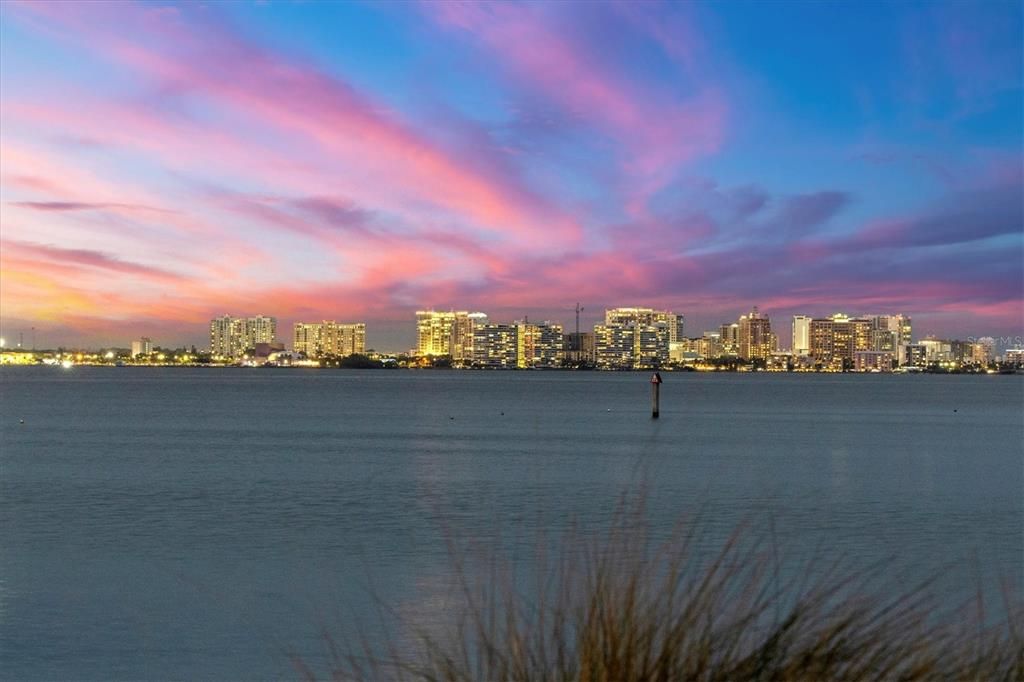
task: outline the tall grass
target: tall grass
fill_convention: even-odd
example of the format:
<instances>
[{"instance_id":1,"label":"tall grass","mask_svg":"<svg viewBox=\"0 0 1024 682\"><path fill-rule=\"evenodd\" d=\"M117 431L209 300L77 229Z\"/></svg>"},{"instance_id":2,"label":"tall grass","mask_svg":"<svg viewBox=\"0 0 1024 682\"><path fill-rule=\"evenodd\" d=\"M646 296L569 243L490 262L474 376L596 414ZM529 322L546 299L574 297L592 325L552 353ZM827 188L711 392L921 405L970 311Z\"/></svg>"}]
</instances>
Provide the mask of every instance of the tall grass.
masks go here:
<instances>
[{"instance_id":1,"label":"tall grass","mask_svg":"<svg viewBox=\"0 0 1024 682\"><path fill-rule=\"evenodd\" d=\"M883 565L867 572L845 573L840 563L809 566L795 573L782 570L773 537L754 537L748 528L740 528L710 556L699 550L695 525L681 523L666 541L652 541L641 501L623 502L608 532L587 537L576 528L561 539L554 554L541 539L528 576L516 575L511 564L491 557L473 561L473 554L446 531L458 599L448 614L437 613L433 623L413 627L414 643L392 637L377 648L368 641L340 646L327 636L332 680L513 681L582 681L633 682L661 680L743 681L748 680L1024 680L1024 645L1020 596L1005 589L1000 618L988 618L980 595L973 604L952 608L926 583L893 595ZM296 657L296 670L309 679L318 679L313 669Z\"/></svg>"}]
</instances>

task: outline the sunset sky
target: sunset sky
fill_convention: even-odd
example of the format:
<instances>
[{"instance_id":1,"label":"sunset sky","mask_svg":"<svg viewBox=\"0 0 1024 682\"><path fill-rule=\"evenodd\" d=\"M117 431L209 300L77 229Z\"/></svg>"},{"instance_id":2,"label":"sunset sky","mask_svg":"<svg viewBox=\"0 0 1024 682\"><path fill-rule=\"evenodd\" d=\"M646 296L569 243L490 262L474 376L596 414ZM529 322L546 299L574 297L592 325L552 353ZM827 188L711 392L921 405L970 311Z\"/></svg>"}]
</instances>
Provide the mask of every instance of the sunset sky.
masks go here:
<instances>
[{"instance_id":1,"label":"sunset sky","mask_svg":"<svg viewBox=\"0 0 1024 682\"><path fill-rule=\"evenodd\" d=\"M39 344L121 345L144 334L160 345L205 344L213 315L275 315L285 341L294 320L366 321L370 347L401 351L413 344L413 311L421 308L482 310L496 320L551 319L571 326L577 300L589 327L607 305L649 305L685 313L688 335L697 335L757 305L770 316L786 346L791 314L906 313L913 317L916 336L1020 336L1024 322L1024 219L1022 215L1022 3L990 0L982 3L412 3L3 3L0 7L0 332L9 340L35 326Z\"/></svg>"}]
</instances>

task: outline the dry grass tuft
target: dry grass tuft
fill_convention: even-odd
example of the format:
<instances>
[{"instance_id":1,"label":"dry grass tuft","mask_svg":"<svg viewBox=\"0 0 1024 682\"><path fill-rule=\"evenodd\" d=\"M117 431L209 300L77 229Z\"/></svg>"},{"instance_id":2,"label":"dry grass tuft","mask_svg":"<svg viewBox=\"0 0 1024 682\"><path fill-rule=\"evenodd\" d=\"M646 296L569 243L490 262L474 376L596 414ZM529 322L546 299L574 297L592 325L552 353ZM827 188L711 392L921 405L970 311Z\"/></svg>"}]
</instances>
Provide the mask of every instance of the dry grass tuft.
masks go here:
<instances>
[{"instance_id":1,"label":"dry grass tuft","mask_svg":"<svg viewBox=\"0 0 1024 682\"><path fill-rule=\"evenodd\" d=\"M796 578L784 579L770 541L750 541L748 530L738 529L714 557L698 557L694 533L681 524L667 542L650 542L642 502L623 503L609 532L585 540L577 530L570 533L553 559L539 548L528 590L500 562L492 560L468 567L465 552L447 533L459 597L449 626L415 627L416 645L399 645L393 637L381 653L365 642L343 653L328 639L332 680L418 680L436 682L516 681L574 681L589 682L799 680L1024 680L1024 645L1020 599L1005 593L1005 621L987 624L981 603L954 611L936 601L926 583L893 598L884 598L882 567L869 575L844 575L837 565L811 567ZM317 679L312 670L296 658L297 669L306 679Z\"/></svg>"}]
</instances>

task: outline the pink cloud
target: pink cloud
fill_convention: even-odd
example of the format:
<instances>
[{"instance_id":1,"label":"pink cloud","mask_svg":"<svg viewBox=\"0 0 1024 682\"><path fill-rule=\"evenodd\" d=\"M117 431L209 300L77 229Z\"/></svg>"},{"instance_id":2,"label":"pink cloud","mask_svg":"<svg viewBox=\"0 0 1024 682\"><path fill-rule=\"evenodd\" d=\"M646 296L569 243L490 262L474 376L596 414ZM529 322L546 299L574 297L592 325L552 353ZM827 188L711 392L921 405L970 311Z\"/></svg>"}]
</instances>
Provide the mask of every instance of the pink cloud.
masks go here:
<instances>
[{"instance_id":1,"label":"pink cloud","mask_svg":"<svg viewBox=\"0 0 1024 682\"><path fill-rule=\"evenodd\" d=\"M467 32L489 50L516 77L557 104L577 122L594 124L626 151L623 168L631 187L628 201L634 214L642 214L645 201L666 183L681 164L716 151L722 142L726 111L725 99L718 89L707 85L685 100L663 93L649 91L602 66L595 49L573 40L530 5L515 3L438 2L423 5L439 24ZM642 9L632 8L626 11L636 25L654 34L670 56L692 64L693 52L683 43L671 40Z\"/></svg>"},{"instance_id":2,"label":"pink cloud","mask_svg":"<svg viewBox=\"0 0 1024 682\"><path fill-rule=\"evenodd\" d=\"M120 64L159 82L168 93L201 96L251 122L303 138L308 144L351 162L380 182L389 182L394 194L408 194L408 200L433 205L466 217L480 228L505 238L544 236L561 240L574 239L579 229L573 220L523 186L502 185L477 173L344 82L324 74L311 67L257 47L223 25L210 20L187 23L176 8L119 3L115 5L94 3L83 5L32 4L23 6L31 15L65 31L91 48L96 48Z\"/></svg>"},{"instance_id":3,"label":"pink cloud","mask_svg":"<svg viewBox=\"0 0 1024 682\"><path fill-rule=\"evenodd\" d=\"M6 255L13 253L16 257L20 255L60 263L67 263L101 270L150 278L165 282L177 282L183 279L181 275L158 267L127 262L103 252L84 249L70 249L47 245L5 240L0 243Z\"/></svg>"}]
</instances>

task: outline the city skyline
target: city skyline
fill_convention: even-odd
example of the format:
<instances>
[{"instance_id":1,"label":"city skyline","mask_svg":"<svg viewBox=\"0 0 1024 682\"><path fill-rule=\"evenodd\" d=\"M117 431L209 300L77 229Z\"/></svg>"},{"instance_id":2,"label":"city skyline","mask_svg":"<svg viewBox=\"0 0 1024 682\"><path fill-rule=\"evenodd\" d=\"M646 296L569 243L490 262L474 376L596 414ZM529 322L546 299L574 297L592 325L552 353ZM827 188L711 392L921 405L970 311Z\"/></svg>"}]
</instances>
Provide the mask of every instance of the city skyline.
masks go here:
<instances>
[{"instance_id":1,"label":"city skyline","mask_svg":"<svg viewBox=\"0 0 1024 682\"><path fill-rule=\"evenodd\" d=\"M970 337L966 339L941 339L931 335L914 338L912 318L903 314L859 315L834 314L828 317L791 316L792 345L783 348L767 314L754 307L736 320L695 336L685 334L683 313L638 306L606 309L603 322L594 325L592 331L567 332L559 322L520 319L511 322L492 320L484 311L416 311L417 343L405 354L366 348L366 323L327 321L294 323L291 348L278 336L275 316L236 317L225 315L209 320L209 350L164 347L145 336L134 340L128 348L64 349L37 354L21 345L6 351L5 340L0 337L0 364L58 364L70 368L74 363L122 365L127 357L135 364L166 366L225 365L294 367L512 369L667 369L808 372L997 372L1019 367L1024 344L1021 338Z\"/></svg>"},{"instance_id":2,"label":"city skyline","mask_svg":"<svg viewBox=\"0 0 1024 682\"><path fill-rule=\"evenodd\" d=\"M417 310L486 310L493 320L548 319L572 331L575 301L582 301L581 329L592 329L606 309L637 303L685 313L689 336L749 313L753 304L781 322L771 330L788 346L791 315L907 313L918 335L1019 337L1024 329L1024 243L1022 239L1022 9L1018 2L861 5L817 3L570 3L266 4L2 3L0 25L0 337L36 336L42 346L118 346L143 336L171 345L205 345L207 321L220 315L274 314L282 331L302 321L355 320L367 323L366 347L404 351L416 343L408 322Z\"/></svg>"}]
</instances>

